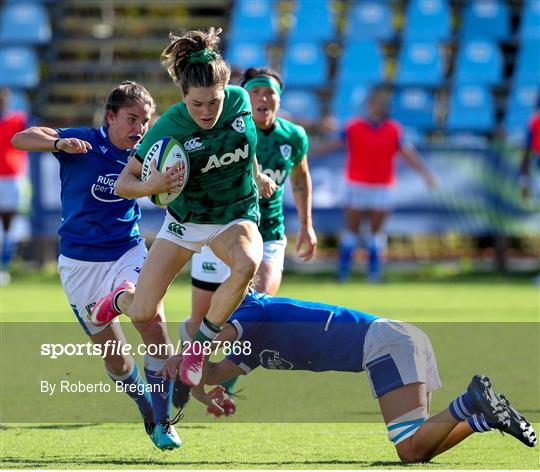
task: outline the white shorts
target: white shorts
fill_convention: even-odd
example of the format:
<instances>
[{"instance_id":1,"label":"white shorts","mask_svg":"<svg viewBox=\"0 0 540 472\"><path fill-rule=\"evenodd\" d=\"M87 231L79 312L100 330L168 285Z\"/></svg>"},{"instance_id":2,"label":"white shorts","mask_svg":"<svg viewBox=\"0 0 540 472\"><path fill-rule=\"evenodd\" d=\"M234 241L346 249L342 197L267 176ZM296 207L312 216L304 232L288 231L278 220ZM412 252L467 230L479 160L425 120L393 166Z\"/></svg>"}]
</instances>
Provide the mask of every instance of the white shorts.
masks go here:
<instances>
[{"instance_id":1,"label":"white shorts","mask_svg":"<svg viewBox=\"0 0 540 472\"><path fill-rule=\"evenodd\" d=\"M22 182L22 178L18 177L0 177L0 212L17 212L20 206L21 200Z\"/></svg>"},{"instance_id":2,"label":"white shorts","mask_svg":"<svg viewBox=\"0 0 540 472\"><path fill-rule=\"evenodd\" d=\"M208 246L203 246L200 253L194 254L191 261L191 274L192 278L200 282L211 284L221 284L230 276L230 269L221 259L216 256ZM267 241L263 243L263 247L264 251L262 260L276 264L283 270L286 245L288 240L285 238L282 240Z\"/></svg>"},{"instance_id":3,"label":"white shorts","mask_svg":"<svg viewBox=\"0 0 540 472\"><path fill-rule=\"evenodd\" d=\"M229 228L237 224L244 222L248 222L256 226L255 222L245 219L236 219L225 225L212 224L184 223L180 223L167 212L162 226L156 238L167 240L196 253L200 253L203 246L209 244L217 236Z\"/></svg>"},{"instance_id":4,"label":"white shorts","mask_svg":"<svg viewBox=\"0 0 540 472\"><path fill-rule=\"evenodd\" d=\"M191 263L191 277L199 281L211 284L221 284L230 276L230 268L219 258L218 258L208 246L203 246L200 253L196 253L192 256Z\"/></svg>"},{"instance_id":5,"label":"white shorts","mask_svg":"<svg viewBox=\"0 0 540 472\"><path fill-rule=\"evenodd\" d=\"M346 190L346 198L345 202L347 207L358 210L374 210L389 211L392 207L392 199L393 189L391 186L383 185L369 185L365 184L348 182Z\"/></svg>"},{"instance_id":6,"label":"white shorts","mask_svg":"<svg viewBox=\"0 0 540 472\"><path fill-rule=\"evenodd\" d=\"M417 382L425 383L427 392L432 392L442 386L439 376L435 355L429 338L422 330L408 323L385 319L378 319L372 323L365 336L363 366L369 380L373 397L377 398L402 386Z\"/></svg>"},{"instance_id":7,"label":"white shorts","mask_svg":"<svg viewBox=\"0 0 540 472\"><path fill-rule=\"evenodd\" d=\"M76 260L60 255L58 262L58 266L61 282L69 302L78 320L88 335L94 335L104 330L107 325L97 327L91 321L91 310L97 300L106 295L124 281L137 282L140 270L144 262L147 252L144 242L142 242L128 251L116 261L108 262L92 262ZM119 322L117 317L114 322Z\"/></svg>"}]
</instances>

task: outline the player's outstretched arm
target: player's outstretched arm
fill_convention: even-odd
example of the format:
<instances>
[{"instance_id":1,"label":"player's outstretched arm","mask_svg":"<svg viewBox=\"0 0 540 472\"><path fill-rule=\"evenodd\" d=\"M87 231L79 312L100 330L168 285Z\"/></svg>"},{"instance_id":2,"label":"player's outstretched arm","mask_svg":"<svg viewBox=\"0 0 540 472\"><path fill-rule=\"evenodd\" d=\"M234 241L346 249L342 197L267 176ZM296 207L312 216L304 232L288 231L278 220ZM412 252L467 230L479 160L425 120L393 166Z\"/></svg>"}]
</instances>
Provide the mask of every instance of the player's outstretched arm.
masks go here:
<instances>
[{"instance_id":1,"label":"player's outstretched arm","mask_svg":"<svg viewBox=\"0 0 540 472\"><path fill-rule=\"evenodd\" d=\"M91 144L86 141L76 138L61 138L56 130L46 127L32 127L15 134L11 141L14 147L21 150L35 152L55 152L62 151L71 154L78 154L85 153L93 148Z\"/></svg>"},{"instance_id":2,"label":"player's outstretched arm","mask_svg":"<svg viewBox=\"0 0 540 472\"><path fill-rule=\"evenodd\" d=\"M177 163L162 173L157 169L155 161L151 161L151 175L145 182L141 181L142 164L136 159L132 157L129 161L118 178L115 185L115 193L123 198L132 199L139 198L156 194L170 192L172 193L179 192L184 182L185 172L180 171L180 163Z\"/></svg>"},{"instance_id":3,"label":"player's outstretched arm","mask_svg":"<svg viewBox=\"0 0 540 472\"><path fill-rule=\"evenodd\" d=\"M312 204L312 183L306 156L296 165L291 169L291 180L293 195L295 202L300 223L300 227L297 236L295 248L298 256L305 261L309 260L314 256L317 245L317 238L312 223L312 216L311 212Z\"/></svg>"},{"instance_id":4,"label":"player's outstretched arm","mask_svg":"<svg viewBox=\"0 0 540 472\"><path fill-rule=\"evenodd\" d=\"M427 185L431 188L435 188L437 185L437 181L435 177L425 164L420 155L412 145L408 145L410 146L405 146L400 149L401 153L405 159L408 165L419 173L424 179Z\"/></svg>"}]
</instances>

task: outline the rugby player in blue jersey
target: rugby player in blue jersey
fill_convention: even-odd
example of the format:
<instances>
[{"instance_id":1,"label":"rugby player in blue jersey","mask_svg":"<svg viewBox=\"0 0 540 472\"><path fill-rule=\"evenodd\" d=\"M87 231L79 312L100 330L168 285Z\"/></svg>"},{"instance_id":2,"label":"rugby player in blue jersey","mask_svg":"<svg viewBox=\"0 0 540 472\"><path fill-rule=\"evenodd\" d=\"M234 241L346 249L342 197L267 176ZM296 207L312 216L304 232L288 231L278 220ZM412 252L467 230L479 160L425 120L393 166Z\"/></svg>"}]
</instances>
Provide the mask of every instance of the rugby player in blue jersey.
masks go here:
<instances>
[{"instance_id":1,"label":"rugby player in blue jersey","mask_svg":"<svg viewBox=\"0 0 540 472\"><path fill-rule=\"evenodd\" d=\"M147 252L138 227L141 212L135 200L121 198L114 193L116 179L127 163L131 151L147 131L155 103L149 92L137 83L127 81L113 89L107 99L103 126L99 128L63 128L31 127L15 135L11 143L19 149L38 152L52 152L60 163L62 222L59 230L60 240L59 274L66 295L77 318L94 344L119 346L127 343L120 324L116 321L97 326L91 322L91 309L97 300L118 287L134 287ZM154 356L144 355L144 367L147 385L141 376L137 364L131 356L106 351L105 366L110 377L135 401L142 415L147 432L158 449L180 448L181 442L170 421L170 396L171 384L155 373L161 371L172 347L166 328L164 313L162 308L155 323L134 323L146 345L158 345L162 350ZM152 176L145 184L148 188L148 194L176 191L179 185L176 175L178 169L172 168L167 173L152 172Z\"/></svg>"},{"instance_id":2,"label":"rugby player in blue jersey","mask_svg":"<svg viewBox=\"0 0 540 472\"><path fill-rule=\"evenodd\" d=\"M502 396L494 394L489 378L479 375L473 377L466 391L451 402L448 408L429 418L429 411L432 392L441 387L435 356L430 340L424 332L411 324L382 318L342 307L287 298L279 298L252 292L232 315L222 333L220 340L250 342L249 349L242 349L240 354L231 354L218 363L208 363L207 385L217 385L235 376L248 374L259 366L268 369L288 370L366 372L374 398L378 399L382 414L388 430L388 437L394 444L401 460L405 462L419 462L426 461L456 445L474 432L482 433L495 429L508 433L530 447L536 445L536 434L530 423ZM219 387L208 393L201 386L191 389L193 397L223 413L221 406L224 399L223 387ZM167 362L164 377L176 379L181 361L180 356L174 356Z\"/></svg>"}]
</instances>

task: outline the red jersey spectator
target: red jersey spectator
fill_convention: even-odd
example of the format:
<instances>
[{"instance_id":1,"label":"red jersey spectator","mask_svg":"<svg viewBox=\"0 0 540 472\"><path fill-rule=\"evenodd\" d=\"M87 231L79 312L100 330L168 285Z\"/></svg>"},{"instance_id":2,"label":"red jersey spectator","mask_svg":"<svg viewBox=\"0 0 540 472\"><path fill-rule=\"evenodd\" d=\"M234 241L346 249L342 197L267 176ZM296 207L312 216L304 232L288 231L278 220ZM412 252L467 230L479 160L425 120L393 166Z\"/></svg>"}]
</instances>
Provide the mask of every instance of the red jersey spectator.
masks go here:
<instances>
[{"instance_id":1,"label":"red jersey spectator","mask_svg":"<svg viewBox=\"0 0 540 472\"><path fill-rule=\"evenodd\" d=\"M368 281L378 282L382 276L381 254L386 245L386 236L383 231L383 225L391 209L391 188L395 181L396 167L396 159L399 153L405 158L406 162L422 176L430 187L435 186L435 180L412 145L403 139L401 128L398 123L388 118L388 104L386 96L382 90L374 89L367 98L367 114L365 118L354 119L348 124L345 134L347 146L346 179L348 184L345 208L345 228L341 236L339 251L338 280L345 281L351 274L353 254L358 242L358 233L363 221L369 222L370 232L367 239L368 261Z\"/></svg>"},{"instance_id":2,"label":"red jersey spectator","mask_svg":"<svg viewBox=\"0 0 540 472\"><path fill-rule=\"evenodd\" d=\"M540 166L540 111L537 111L531 118L529 122L527 143L523 155L522 162L520 168L520 179L519 183L521 188L522 194L525 198L529 198L533 187L531 179L531 165L532 155L535 153L537 165ZM540 190L540 180L536 186ZM538 108L540 108L540 97L539 99Z\"/></svg>"},{"instance_id":3,"label":"red jersey spectator","mask_svg":"<svg viewBox=\"0 0 540 472\"><path fill-rule=\"evenodd\" d=\"M13 136L26 128L26 118L24 114L19 112L9 112L8 107L10 96L10 90L3 87L0 91L0 214L2 221L3 232L1 265L0 272L0 286L10 282L9 268L14 248L9 233L14 218L19 210L22 178L26 175L27 161L27 153L14 148L11 142Z\"/></svg>"}]
</instances>

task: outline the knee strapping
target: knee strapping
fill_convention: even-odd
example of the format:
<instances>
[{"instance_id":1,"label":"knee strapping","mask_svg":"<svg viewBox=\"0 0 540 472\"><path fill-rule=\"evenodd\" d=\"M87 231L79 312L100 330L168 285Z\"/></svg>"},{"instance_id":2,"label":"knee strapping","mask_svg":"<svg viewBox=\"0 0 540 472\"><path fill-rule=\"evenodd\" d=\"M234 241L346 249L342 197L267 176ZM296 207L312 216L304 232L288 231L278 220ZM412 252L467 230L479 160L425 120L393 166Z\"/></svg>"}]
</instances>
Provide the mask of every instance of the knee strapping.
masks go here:
<instances>
[{"instance_id":1,"label":"knee strapping","mask_svg":"<svg viewBox=\"0 0 540 472\"><path fill-rule=\"evenodd\" d=\"M425 407L419 407L393 420L387 424L388 434L388 438L396 445L415 434L428 417Z\"/></svg>"}]
</instances>

